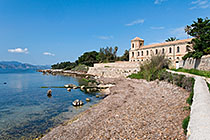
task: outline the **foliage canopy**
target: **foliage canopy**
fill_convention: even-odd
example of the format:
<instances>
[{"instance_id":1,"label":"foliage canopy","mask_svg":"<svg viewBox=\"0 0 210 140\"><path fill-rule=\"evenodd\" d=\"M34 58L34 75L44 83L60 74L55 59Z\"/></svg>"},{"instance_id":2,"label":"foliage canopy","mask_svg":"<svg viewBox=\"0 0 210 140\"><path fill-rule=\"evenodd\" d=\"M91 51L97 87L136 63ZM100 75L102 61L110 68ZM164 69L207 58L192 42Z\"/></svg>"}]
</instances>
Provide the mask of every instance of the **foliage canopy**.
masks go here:
<instances>
[{"instance_id":1,"label":"foliage canopy","mask_svg":"<svg viewBox=\"0 0 210 140\"><path fill-rule=\"evenodd\" d=\"M193 24L189 26L188 24L185 28L185 32L189 35L193 37L194 37L190 43L191 44L193 45L193 50L187 53L183 58L184 60L190 57L195 58L200 58L204 55L206 55L210 54L210 20L208 18L202 19L203 18L198 18L197 21L193 21Z\"/></svg>"}]
</instances>

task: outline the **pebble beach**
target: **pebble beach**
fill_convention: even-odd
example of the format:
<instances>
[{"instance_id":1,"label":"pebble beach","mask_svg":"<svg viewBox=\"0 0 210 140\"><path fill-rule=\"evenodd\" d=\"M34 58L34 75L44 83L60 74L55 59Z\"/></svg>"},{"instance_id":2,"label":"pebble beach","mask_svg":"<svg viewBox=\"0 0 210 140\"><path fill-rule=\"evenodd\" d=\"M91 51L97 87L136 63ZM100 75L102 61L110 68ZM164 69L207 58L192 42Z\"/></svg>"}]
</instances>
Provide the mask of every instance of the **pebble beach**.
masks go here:
<instances>
[{"instance_id":1,"label":"pebble beach","mask_svg":"<svg viewBox=\"0 0 210 140\"><path fill-rule=\"evenodd\" d=\"M147 82L146 80L142 80L121 78L104 78L100 80L105 84L115 84L115 86L110 88L110 92L106 98L105 98L99 103L90 108L73 119L68 121L61 125L53 129L41 139L43 140L94 140L104 140L108 139L117 140L124 139L128 140L130 139L134 140L149 139L161 139L182 140L187 139L185 135L182 128L182 122L185 117L189 115L189 111L184 109L185 105L187 107L186 100L190 93L181 88L166 82L160 81Z\"/></svg>"}]
</instances>

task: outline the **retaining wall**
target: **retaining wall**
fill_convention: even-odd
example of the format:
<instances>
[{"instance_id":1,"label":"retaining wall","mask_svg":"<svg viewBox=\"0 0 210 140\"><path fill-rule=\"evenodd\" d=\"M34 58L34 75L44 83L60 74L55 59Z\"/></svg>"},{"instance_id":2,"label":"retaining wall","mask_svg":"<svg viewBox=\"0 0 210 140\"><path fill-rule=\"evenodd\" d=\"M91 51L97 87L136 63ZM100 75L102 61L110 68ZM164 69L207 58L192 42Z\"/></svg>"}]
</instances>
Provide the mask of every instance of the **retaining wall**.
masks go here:
<instances>
[{"instance_id":1,"label":"retaining wall","mask_svg":"<svg viewBox=\"0 0 210 140\"><path fill-rule=\"evenodd\" d=\"M94 67L89 67L88 74L90 74L98 76L114 78L119 77L126 77L131 74L133 73L137 73L140 69L140 63L138 62L116 62L114 63L102 63L94 64Z\"/></svg>"},{"instance_id":2,"label":"retaining wall","mask_svg":"<svg viewBox=\"0 0 210 140\"><path fill-rule=\"evenodd\" d=\"M183 60L180 61L179 66L180 67L187 69L196 69L201 70L210 71L210 55L206 55L208 56L204 56L200 59L197 59L189 58L186 60L185 61Z\"/></svg>"}]
</instances>

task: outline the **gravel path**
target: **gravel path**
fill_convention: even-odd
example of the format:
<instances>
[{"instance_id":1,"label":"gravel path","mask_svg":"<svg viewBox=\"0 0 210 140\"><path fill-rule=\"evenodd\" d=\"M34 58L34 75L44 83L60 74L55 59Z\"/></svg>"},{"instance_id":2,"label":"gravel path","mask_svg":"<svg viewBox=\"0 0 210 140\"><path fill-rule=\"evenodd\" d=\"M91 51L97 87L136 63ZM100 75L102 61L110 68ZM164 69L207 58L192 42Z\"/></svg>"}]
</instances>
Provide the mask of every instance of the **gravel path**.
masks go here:
<instances>
[{"instance_id":1,"label":"gravel path","mask_svg":"<svg viewBox=\"0 0 210 140\"><path fill-rule=\"evenodd\" d=\"M168 83L156 81L152 82L146 82L145 80L125 79L104 79L104 83L114 83L117 85L110 89L111 93L97 105L89 109L80 115L75 121L64 124L66 125L61 125L55 128L41 139L46 140L90 140L100 140L113 139L111 140L130 139L132 140L137 139L173 139L171 140L180 139L186 139L182 127L182 122L185 117L189 114L189 111L184 111L183 108L187 106L186 99L190 94L183 89Z\"/></svg>"}]
</instances>

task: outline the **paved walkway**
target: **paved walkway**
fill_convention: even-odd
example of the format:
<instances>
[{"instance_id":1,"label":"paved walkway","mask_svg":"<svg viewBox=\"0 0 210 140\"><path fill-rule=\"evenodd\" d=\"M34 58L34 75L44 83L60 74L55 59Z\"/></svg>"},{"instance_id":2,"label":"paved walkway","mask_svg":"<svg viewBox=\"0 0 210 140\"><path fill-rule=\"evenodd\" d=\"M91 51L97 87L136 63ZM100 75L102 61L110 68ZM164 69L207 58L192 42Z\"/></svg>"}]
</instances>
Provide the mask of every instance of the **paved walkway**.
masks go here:
<instances>
[{"instance_id":1,"label":"paved walkway","mask_svg":"<svg viewBox=\"0 0 210 140\"><path fill-rule=\"evenodd\" d=\"M210 138L210 95L208 87L206 83L206 81L210 82L209 78L207 79L204 77L198 76L191 74L180 72L175 72L170 70L166 70L173 73L182 74L187 76L194 77L195 79L194 92L193 103L191 107L190 120L188 127L188 139L191 140L209 140Z\"/></svg>"}]
</instances>

